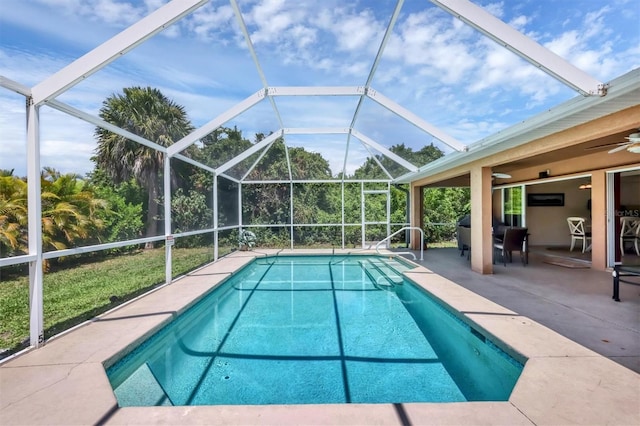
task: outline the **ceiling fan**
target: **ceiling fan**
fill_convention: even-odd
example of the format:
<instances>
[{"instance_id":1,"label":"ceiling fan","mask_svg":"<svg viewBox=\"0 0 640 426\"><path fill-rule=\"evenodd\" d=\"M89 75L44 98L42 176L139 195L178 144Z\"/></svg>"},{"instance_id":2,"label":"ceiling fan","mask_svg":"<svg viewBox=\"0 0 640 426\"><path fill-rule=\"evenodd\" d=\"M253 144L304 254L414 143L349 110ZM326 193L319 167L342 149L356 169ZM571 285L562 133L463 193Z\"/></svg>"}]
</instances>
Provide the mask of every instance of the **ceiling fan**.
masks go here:
<instances>
[{"instance_id":1,"label":"ceiling fan","mask_svg":"<svg viewBox=\"0 0 640 426\"><path fill-rule=\"evenodd\" d=\"M614 146L616 147L608 151L609 154L621 151L626 149L628 152L640 154L640 132L635 132L626 137L627 142L613 143L591 147L586 150L593 150Z\"/></svg>"},{"instance_id":2,"label":"ceiling fan","mask_svg":"<svg viewBox=\"0 0 640 426\"><path fill-rule=\"evenodd\" d=\"M625 149L630 152L640 154L640 132L636 132L638 133L633 133L626 137L625 138L628 142L619 143L617 147L610 150L608 153L614 153Z\"/></svg>"}]
</instances>

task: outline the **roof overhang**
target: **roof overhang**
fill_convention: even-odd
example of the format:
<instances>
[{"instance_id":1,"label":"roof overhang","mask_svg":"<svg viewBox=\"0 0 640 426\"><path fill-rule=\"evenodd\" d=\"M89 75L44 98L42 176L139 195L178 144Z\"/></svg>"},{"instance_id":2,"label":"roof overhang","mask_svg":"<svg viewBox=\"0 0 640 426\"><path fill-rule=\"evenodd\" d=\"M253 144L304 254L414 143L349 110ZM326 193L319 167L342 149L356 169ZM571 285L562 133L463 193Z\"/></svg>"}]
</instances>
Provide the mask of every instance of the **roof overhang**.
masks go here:
<instances>
[{"instance_id":1,"label":"roof overhang","mask_svg":"<svg viewBox=\"0 0 640 426\"><path fill-rule=\"evenodd\" d=\"M624 110L639 105L640 93L640 67L610 82L607 95L602 97L588 97L578 96L558 106L472 144L468 148L468 152L453 152L419 168L416 172L408 173L396 179L393 183L409 183L443 173L452 169L485 159L500 152L522 146L549 136Z\"/></svg>"}]
</instances>

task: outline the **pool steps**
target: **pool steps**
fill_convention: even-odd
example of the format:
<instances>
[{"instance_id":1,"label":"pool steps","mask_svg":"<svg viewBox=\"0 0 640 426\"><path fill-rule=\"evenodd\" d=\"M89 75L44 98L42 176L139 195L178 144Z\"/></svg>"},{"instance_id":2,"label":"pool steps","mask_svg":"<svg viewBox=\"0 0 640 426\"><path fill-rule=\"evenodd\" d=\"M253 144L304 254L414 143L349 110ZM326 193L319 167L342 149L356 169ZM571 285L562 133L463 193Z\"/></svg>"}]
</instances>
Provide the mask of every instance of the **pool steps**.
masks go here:
<instances>
[{"instance_id":1,"label":"pool steps","mask_svg":"<svg viewBox=\"0 0 640 426\"><path fill-rule=\"evenodd\" d=\"M113 391L120 401L130 401L133 406L172 406L174 405L162 386L157 380L148 363L144 363L132 374Z\"/></svg>"},{"instance_id":2,"label":"pool steps","mask_svg":"<svg viewBox=\"0 0 640 426\"><path fill-rule=\"evenodd\" d=\"M376 258L359 261L365 272L376 285L387 286L402 285L404 280L401 272L410 269L409 267L399 262L392 259L380 258Z\"/></svg>"}]
</instances>

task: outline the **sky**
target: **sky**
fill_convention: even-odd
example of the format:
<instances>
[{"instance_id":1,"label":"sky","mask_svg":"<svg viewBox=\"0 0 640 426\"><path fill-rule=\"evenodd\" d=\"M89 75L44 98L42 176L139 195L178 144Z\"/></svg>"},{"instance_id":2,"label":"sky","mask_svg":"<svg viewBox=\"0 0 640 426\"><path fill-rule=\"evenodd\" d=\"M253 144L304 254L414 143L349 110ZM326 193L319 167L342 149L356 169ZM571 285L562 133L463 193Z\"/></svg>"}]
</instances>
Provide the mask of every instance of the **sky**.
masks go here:
<instances>
[{"instance_id":1,"label":"sky","mask_svg":"<svg viewBox=\"0 0 640 426\"><path fill-rule=\"evenodd\" d=\"M466 146L580 95L426 0L406 0L370 82L373 89ZM96 116L104 100L130 86L154 87L183 107L194 126L203 126L264 86L228 0L213 0L58 96L57 100ZM267 86L365 86L396 2L389 0L238 0ZM31 88L168 2L164 0L0 0L0 75ZM497 1L473 0L478 5L595 78L605 83L640 66L640 0L547 0ZM359 98L347 96L276 97L273 105L265 100L224 125L237 126L250 141L256 133L268 134L283 127L350 127ZM83 175L94 169L90 158L96 149L95 126L45 106L40 109L42 166ZM361 105L352 127L387 148L402 143L415 150L432 143L447 153L453 149L367 98ZM0 87L0 169L12 169L19 177L26 173L25 97ZM350 173L376 150L367 150L358 140L341 135L288 135L285 143L323 154L335 175L345 166Z\"/></svg>"}]
</instances>

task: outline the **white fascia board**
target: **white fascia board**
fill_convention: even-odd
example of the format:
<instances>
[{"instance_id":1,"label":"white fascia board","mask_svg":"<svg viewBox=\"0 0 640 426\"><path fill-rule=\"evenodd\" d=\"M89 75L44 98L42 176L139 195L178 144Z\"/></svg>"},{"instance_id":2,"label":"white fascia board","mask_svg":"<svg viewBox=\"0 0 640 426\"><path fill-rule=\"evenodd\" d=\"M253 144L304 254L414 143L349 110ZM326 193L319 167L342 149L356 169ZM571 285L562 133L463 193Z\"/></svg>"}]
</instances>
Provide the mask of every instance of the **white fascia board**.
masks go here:
<instances>
[{"instance_id":1,"label":"white fascia board","mask_svg":"<svg viewBox=\"0 0 640 426\"><path fill-rule=\"evenodd\" d=\"M216 173L220 174L224 172L243 161L255 153L263 149L273 142L278 138L282 136L282 132L281 130L268 136L264 139L239 155L235 157L229 161L225 163L216 169Z\"/></svg>"},{"instance_id":2,"label":"white fascia board","mask_svg":"<svg viewBox=\"0 0 640 426\"><path fill-rule=\"evenodd\" d=\"M485 35L550 75L570 86L584 95L597 95L604 96L606 92L606 85L592 77L582 70L576 67L561 57L492 15L484 9L467 0L429 0L434 4L478 30Z\"/></svg>"},{"instance_id":3,"label":"white fascia board","mask_svg":"<svg viewBox=\"0 0 640 426\"><path fill-rule=\"evenodd\" d=\"M326 127L328 128L286 128L282 129L284 134L348 134L350 131L350 129L345 127L339 128L332 128Z\"/></svg>"},{"instance_id":4,"label":"white fascia board","mask_svg":"<svg viewBox=\"0 0 640 426\"><path fill-rule=\"evenodd\" d=\"M266 93L270 96L361 96L365 94L365 90L363 86L328 86L324 87L302 86L286 86L282 87L269 87Z\"/></svg>"},{"instance_id":5,"label":"white fascia board","mask_svg":"<svg viewBox=\"0 0 640 426\"><path fill-rule=\"evenodd\" d=\"M265 90L261 89L212 120L175 143L173 145L169 146L167 151L169 156L173 156L212 132L225 123L229 121L263 100L265 97Z\"/></svg>"},{"instance_id":6,"label":"white fascia board","mask_svg":"<svg viewBox=\"0 0 640 426\"><path fill-rule=\"evenodd\" d=\"M22 95L27 97L31 96L31 88L21 84L6 77L0 75L0 87L3 87Z\"/></svg>"},{"instance_id":7,"label":"white fascia board","mask_svg":"<svg viewBox=\"0 0 640 426\"><path fill-rule=\"evenodd\" d=\"M457 140L441 130L422 119L415 114L386 97L373 89L369 88L367 91L367 96L387 109L422 130L428 133L452 148L457 151L464 151L468 148Z\"/></svg>"},{"instance_id":8,"label":"white fascia board","mask_svg":"<svg viewBox=\"0 0 640 426\"><path fill-rule=\"evenodd\" d=\"M407 161L390 151L385 147L376 142L370 138L354 129L351 132L352 135L367 145L374 148L386 156L407 169L413 172L417 171L418 169L416 166Z\"/></svg>"},{"instance_id":9,"label":"white fascia board","mask_svg":"<svg viewBox=\"0 0 640 426\"><path fill-rule=\"evenodd\" d=\"M73 62L32 88L34 103L39 104L57 96L126 53L194 10L208 2L208 0L180 0L170 2L129 27L107 41Z\"/></svg>"},{"instance_id":10,"label":"white fascia board","mask_svg":"<svg viewBox=\"0 0 640 426\"><path fill-rule=\"evenodd\" d=\"M172 157L173 158L178 159L185 162L193 165L202 169L210 172L214 174L215 174L216 170L199 162L183 155L181 154L177 154Z\"/></svg>"},{"instance_id":11,"label":"white fascia board","mask_svg":"<svg viewBox=\"0 0 640 426\"><path fill-rule=\"evenodd\" d=\"M167 148L114 125L100 119L99 118L56 100L51 100L46 103L46 106L50 107L82 120L100 127L155 150L165 153L167 152Z\"/></svg>"}]
</instances>

